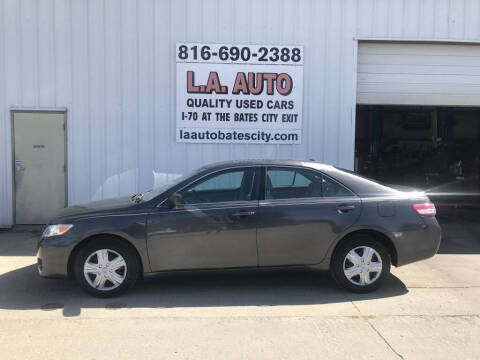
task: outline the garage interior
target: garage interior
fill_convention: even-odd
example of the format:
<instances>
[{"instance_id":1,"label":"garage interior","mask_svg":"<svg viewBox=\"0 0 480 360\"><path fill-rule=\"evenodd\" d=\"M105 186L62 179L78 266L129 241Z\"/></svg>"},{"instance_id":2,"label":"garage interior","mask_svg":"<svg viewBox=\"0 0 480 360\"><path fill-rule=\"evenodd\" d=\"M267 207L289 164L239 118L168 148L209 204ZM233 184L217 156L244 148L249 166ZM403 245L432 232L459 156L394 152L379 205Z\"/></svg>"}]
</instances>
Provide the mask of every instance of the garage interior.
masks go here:
<instances>
[{"instance_id":1,"label":"garage interior","mask_svg":"<svg viewBox=\"0 0 480 360\"><path fill-rule=\"evenodd\" d=\"M480 137L480 108L465 107L357 105L356 122L355 169L358 173L386 184L394 184L416 188L426 191L439 207L480 207Z\"/></svg>"},{"instance_id":2,"label":"garage interior","mask_svg":"<svg viewBox=\"0 0 480 360\"><path fill-rule=\"evenodd\" d=\"M435 203L437 209L480 208L480 66L480 44L424 43L378 41L374 42L360 42L358 50L355 155L355 170L361 174L387 184L402 185L424 190Z\"/></svg>"}]
</instances>

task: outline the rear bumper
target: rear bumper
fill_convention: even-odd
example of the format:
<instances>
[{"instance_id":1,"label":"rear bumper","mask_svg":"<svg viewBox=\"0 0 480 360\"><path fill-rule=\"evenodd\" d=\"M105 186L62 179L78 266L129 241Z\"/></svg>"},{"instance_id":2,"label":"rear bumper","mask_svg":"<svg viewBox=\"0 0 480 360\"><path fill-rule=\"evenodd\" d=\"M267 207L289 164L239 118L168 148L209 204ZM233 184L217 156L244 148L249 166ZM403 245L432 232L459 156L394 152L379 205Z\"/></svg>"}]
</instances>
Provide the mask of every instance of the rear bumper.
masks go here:
<instances>
[{"instance_id":1,"label":"rear bumper","mask_svg":"<svg viewBox=\"0 0 480 360\"><path fill-rule=\"evenodd\" d=\"M394 234L397 253L397 266L400 266L432 257L437 253L441 242L441 228L437 221L434 217L422 218L422 223L418 226L411 228L399 233Z\"/></svg>"},{"instance_id":2,"label":"rear bumper","mask_svg":"<svg viewBox=\"0 0 480 360\"><path fill-rule=\"evenodd\" d=\"M47 242L43 238L38 242L37 257L37 267L39 275L43 277L65 278L68 277L68 259L70 251L69 247L61 246L61 239L50 240Z\"/></svg>"}]
</instances>

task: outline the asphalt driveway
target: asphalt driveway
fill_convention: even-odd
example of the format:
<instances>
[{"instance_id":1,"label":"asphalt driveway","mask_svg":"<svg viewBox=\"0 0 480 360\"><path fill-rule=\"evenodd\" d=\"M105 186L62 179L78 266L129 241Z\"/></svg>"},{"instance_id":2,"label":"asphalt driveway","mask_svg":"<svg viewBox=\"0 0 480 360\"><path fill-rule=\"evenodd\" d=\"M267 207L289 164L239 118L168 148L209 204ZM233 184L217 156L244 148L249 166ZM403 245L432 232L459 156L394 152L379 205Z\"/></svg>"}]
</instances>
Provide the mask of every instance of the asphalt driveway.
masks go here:
<instances>
[{"instance_id":1,"label":"asphalt driveway","mask_svg":"<svg viewBox=\"0 0 480 360\"><path fill-rule=\"evenodd\" d=\"M94 299L82 292L75 282L40 278L36 273L34 251L38 228L22 227L0 232L0 352L2 359L69 358L77 359L122 358L164 359L175 358L195 359L312 359L327 358L360 359L374 358L389 359L480 359L480 276L480 225L475 218L459 216L441 219L444 235L440 253L432 259L395 269L380 291L366 295L351 294L339 289L325 272L311 270L172 274L141 282L131 293L117 299Z\"/></svg>"}]
</instances>

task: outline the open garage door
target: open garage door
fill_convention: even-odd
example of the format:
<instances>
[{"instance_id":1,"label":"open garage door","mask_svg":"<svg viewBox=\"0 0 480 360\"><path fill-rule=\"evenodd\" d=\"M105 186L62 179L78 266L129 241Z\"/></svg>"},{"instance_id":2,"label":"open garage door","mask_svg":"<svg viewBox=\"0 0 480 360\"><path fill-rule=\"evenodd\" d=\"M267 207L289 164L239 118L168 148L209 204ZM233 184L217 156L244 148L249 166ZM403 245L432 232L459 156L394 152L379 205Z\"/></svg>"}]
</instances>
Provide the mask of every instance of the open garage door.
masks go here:
<instances>
[{"instance_id":1,"label":"open garage door","mask_svg":"<svg viewBox=\"0 0 480 360\"><path fill-rule=\"evenodd\" d=\"M465 45L394 43L379 42L375 43L364 43L360 42L358 51L357 104L413 105L464 106L480 106L480 45Z\"/></svg>"},{"instance_id":2,"label":"open garage door","mask_svg":"<svg viewBox=\"0 0 480 360\"><path fill-rule=\"evenodd\" d=\"M470 45L446 45L393 43L360 43L358 58L357 107L356 120L355 167L357 172L385 183L408 186L425 190L438 205L448 208L463 206L480 208L480 46Z\"/></svg>"}]
</instances>

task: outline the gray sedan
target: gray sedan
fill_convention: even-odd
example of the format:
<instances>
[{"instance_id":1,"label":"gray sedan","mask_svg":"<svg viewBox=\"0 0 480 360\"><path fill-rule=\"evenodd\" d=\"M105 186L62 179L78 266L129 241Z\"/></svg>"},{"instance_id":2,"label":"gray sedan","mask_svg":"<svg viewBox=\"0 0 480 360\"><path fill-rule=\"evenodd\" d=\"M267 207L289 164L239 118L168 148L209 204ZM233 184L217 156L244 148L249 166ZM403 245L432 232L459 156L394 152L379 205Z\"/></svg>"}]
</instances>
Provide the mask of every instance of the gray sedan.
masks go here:
<instances>
[{"instance_id":1,"label":"gray sedan","mask_svg":"<svg viewBox=\"0 0 480 360\"><path fill-rule=\"evenodd\" d=\"M433 256L439 248L441 231L435 216L435 207L422 192L402 192L332 166L311 162L270 160L255 161L251 160L219 163L204 167L161 188L123 198L100 201L66 208L47 226L38 244L38 269L41 276L75 278L86 291L95 296L104 297L116 296L130 289L140 277L167 271L308 266L329 270L333 278L346 289L357 292L368 292L377 288L389 273L391 264L399 266Z\"/></svg>"}]
</instances>

